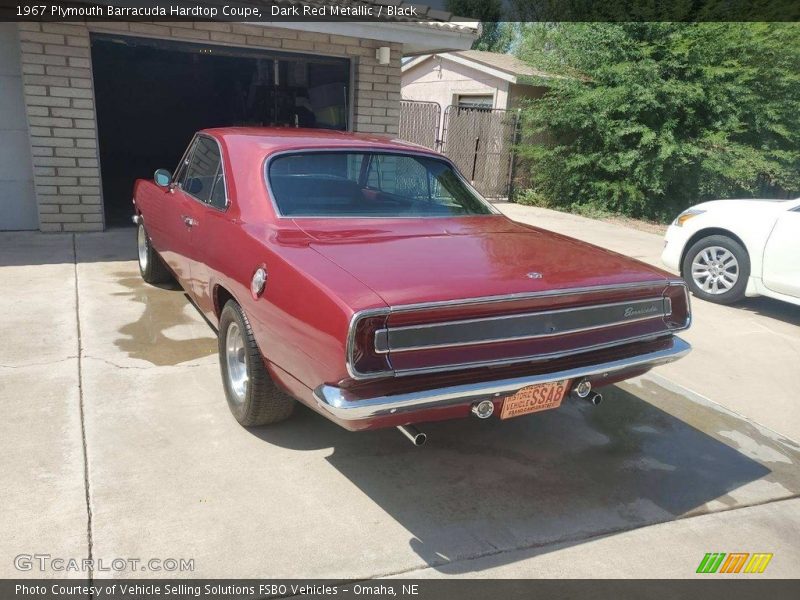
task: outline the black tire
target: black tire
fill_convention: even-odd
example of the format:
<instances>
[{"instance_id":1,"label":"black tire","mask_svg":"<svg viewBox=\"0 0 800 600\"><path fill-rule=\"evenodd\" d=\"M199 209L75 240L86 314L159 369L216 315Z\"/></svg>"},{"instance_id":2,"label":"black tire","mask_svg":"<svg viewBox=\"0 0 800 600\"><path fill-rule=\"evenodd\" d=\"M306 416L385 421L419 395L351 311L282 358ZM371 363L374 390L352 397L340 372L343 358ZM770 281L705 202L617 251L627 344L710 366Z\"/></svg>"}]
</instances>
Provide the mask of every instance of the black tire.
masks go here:
<instances>
[{"instance_id":1,"label":"black tire","mask_svg":"<svg viewBox=\"0 0 800 600\"><path fill-rule=\"evenodd\" d=\"M286 419L292 414L296 401L278 387L270 378L260 351L255 341L249 321L241 307L235 301L231 300L226 303L221 313L218 336L220 367L226 396L230 410L241 425L248 427L277 423ZM235 384L230 372L227 348L229 330L234 326L238 328L238 332L241 337L245 371L247 375L247 381L239 395L235 390ZM241 367L233 366L234 370Z\"/></svg>"},{"instance_id":2,"label":"black tire","mask_svg":"<svg viewBox=\"0 0 800 600\"><path fill-rule=\"evenodd\" d=\"M148 234L142 221L137 226L137 259L141 276L146 283L153 284L166 283L172 280L171 274L152 245Z\"/></svg>"},{"instance_id":3,"label":"black tire","mask_svg":"<svg viewBox=\"0 0 800 600\"><path fill-rule=\"evenodd\" d=\"M686 253L682 265L682 275L692 293L699 298L712 302L722 304L731 304L740 300L744 297L750 272L750 265L749 256L745 248L735 240L723 235L712 235L701 239L692 245ZM721 248L731 253L739 266L736 270L737 275L735 283L722 292L714 293L705 290L700 286L709 280L701 276L698 277L700 284L696 280L692 270L695 259L699 257L700 253L706 251L711 252L711 248ZM716 285L717 289L724 287L721 282Z\"/></svg>"}]
</instances>

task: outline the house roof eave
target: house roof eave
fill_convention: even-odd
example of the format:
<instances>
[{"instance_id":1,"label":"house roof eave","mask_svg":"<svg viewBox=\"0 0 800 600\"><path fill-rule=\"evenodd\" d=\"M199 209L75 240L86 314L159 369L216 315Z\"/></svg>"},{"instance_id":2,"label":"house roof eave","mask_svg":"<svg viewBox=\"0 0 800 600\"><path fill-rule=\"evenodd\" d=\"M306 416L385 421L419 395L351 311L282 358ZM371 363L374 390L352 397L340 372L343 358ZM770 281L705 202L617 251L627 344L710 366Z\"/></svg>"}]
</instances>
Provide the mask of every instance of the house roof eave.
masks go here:
<instances>
[{"instance_id":1,"label":"house roof eave","mask_svg":"<svg viewBox=\"0 0 800 600\"><path fill-rule=\"evenodd\" d=\"M370 22L349 21L303 22L269 22L265 21L251 24L318 33L326 33L403 44L403 53L408 55L469 49L477 36L476 32L460 28L447 29L440 23Z\"/></svg>"},{"instance_id":2,"label":"house roof eave","mask_svg":"<svg viewBox=\"0 0 800 600\"><path fill-rule=\"evenodd\" d=\"M422 55L402 65L401 71L404 73L413 68L434 57L438 57L482 72L507 82L514 84L518 83L517 76L502 70L487 66L487 65L445 52Z\"/></svg>"}]
</instances>

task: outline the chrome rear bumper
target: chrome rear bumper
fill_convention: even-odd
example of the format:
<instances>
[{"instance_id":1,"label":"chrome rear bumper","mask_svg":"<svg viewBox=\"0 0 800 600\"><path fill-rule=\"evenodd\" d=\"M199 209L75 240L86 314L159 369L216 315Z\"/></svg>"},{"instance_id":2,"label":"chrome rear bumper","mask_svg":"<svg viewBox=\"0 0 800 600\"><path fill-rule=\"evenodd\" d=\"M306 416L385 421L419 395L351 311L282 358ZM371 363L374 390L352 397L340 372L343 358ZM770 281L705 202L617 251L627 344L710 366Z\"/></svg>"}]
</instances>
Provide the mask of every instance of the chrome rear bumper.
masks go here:
<instances>
[{"instance_id":1,"label":"chrome rear bumper","mask_svg":"<svg viewBox=\"0 0 800 600\"><path fill-rule=\"evenodd\" d=\"M674 361L686 355L692 347L680 338L673 336L669 347L656 351L628 358L571 369L548 373L515 378L459 385L401 394L367 398L355 397L346 390L334 386L322 385L314 390L315 400L322 410L341 420L352 421L462 404L489 397L511 394L529 385L569 379L597 376L609 376L616 373L654 367Z\"/></svg>"}]
</instances>

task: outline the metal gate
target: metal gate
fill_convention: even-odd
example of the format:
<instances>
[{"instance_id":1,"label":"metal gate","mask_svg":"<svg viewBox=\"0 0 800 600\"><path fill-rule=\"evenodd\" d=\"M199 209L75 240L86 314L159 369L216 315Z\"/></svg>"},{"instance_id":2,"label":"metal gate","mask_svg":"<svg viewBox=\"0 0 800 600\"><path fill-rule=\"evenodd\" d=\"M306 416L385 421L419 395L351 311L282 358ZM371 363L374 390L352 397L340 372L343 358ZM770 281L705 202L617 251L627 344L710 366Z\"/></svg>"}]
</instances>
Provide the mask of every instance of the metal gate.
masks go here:
<instances>
[{"instance_id":1,"label":"metal gate","mask_svg":"<svg viewBox=\"0 0 800 600\"><path fill-rule=\"evenodd\" d=\"M442 136L443 144L441 151L452 160L478 191L487 198L498 199L510 197L514 163L514 148L516 141L518 128L519 112L514 110L470 108L449 105L445 111Z\"/></svg>"},{"instance_id":2,"label":"metal gate","mask_svg":"<svg viewBox=\"0 0 800 600\"><path fill-rule=\"evenodd\" d=\"M481 194L490 199L505 199L511 196L514 165L514 147L517 142L519 111L514 110L471 108L452 105L447 107L442 116L439 104L434 102L402 100L401 104L400 121L400 138L441 152L448 156Z\"/></svg>"},{"instance_id":3,"label":"metal gate","mask_svg":"<svg viewBox=\"0 0 800 600\"><path fill-rule=\"evenodd\" d=\"M399 135L401 139L433 149L437 151L439 144L438 136L440 125L441 107L437 102L401 100Z\"/></svg>"}]
</instances>

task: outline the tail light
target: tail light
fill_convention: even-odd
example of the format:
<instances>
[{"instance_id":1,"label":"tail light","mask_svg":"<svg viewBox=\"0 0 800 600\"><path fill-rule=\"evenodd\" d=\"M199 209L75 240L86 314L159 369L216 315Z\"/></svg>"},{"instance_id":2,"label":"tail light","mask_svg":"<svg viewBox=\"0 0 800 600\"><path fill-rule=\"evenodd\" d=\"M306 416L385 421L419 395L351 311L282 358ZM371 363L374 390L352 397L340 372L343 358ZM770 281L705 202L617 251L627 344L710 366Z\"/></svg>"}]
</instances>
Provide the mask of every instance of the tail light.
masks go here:
<instances>
[{"instance_id":1,"label":"tail light","mask_svg":"<svg viewBox=\"0 0 800 600\"><path fill-rule=\"evenodd\" d=\"M664 320L668 328L674 330L687 329L691 322L691 313L688 289L684 282L673 281L669 283L663 294L664 298L669 301L671 310L665 315Z\"/></svg>"},{"instance_id":2,"label":"tail light","mask_svg":"<svg viewBox=\"0 0 800 600\"><path fill-rule=\"evenodd\" d=\"M351 323L348 341L347 356L347 365L349 374L356 379L364 379L385 376L393 374L387 355L376 352L375 343L375 332L385 328L388 314L382 311L380 314L364 315L356 315Z\"/></svg>"}]
</instances>

